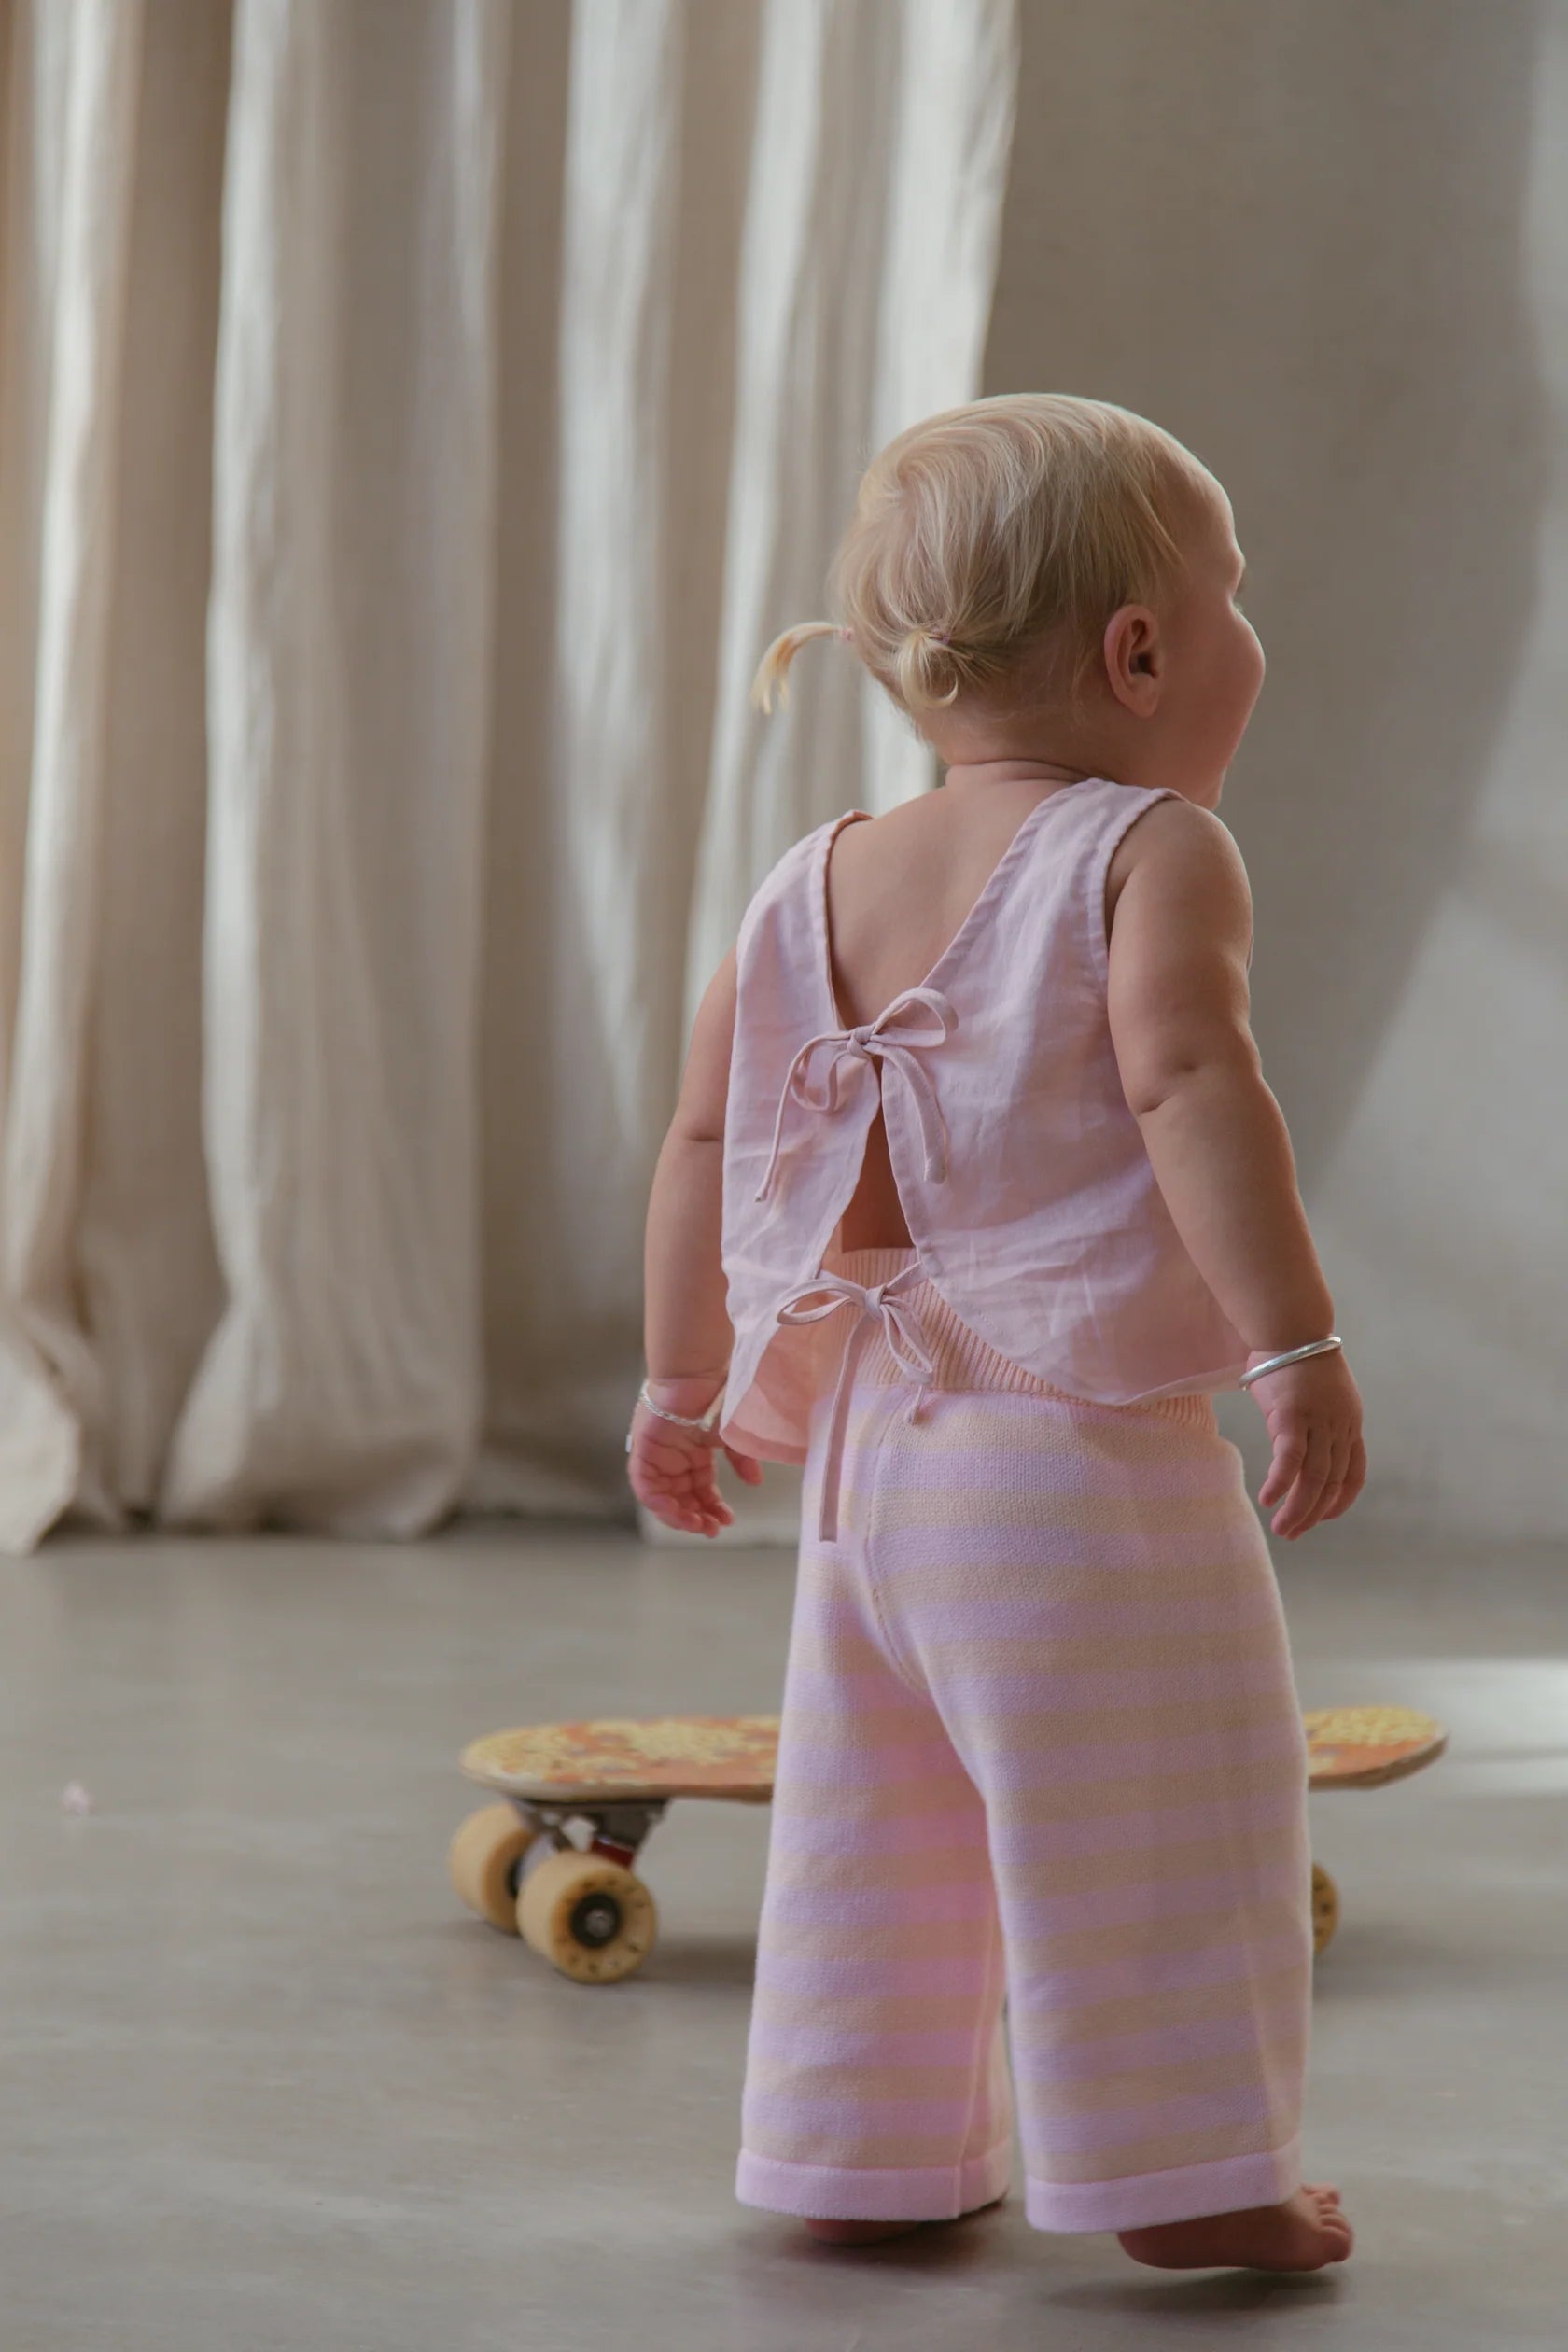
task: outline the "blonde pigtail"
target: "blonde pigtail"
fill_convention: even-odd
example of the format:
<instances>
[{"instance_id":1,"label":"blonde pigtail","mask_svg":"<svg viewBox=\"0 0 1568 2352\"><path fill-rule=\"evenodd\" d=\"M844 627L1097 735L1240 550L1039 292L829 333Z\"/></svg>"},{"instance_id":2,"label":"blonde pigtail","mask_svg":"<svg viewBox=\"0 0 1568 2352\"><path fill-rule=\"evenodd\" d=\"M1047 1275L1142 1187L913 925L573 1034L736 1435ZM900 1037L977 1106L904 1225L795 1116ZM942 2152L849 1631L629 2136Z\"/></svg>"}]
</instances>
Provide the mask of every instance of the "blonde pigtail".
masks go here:
<instances>
[{"instance_id":1,"label":"blonde pigtail","mask_svg":"<svg viewBox=\"0 0 1568 2352\"><path fill-rule=\"evenodd\" d=\"M899 698L911 714L951 707L958 699L960 684L961 659L945 634L919 626L906 631L894 657L894 672Z\"/></svg>"},{"instance_id":2,"label":"blonde pigtail","mask_svg":"<svg viewBox=\"0 0 1568 2352\"><path fill-rule=\"evenodd\" d=\"M787 675L797 652L804 644L816 637L848 636L832 622L822 621L796 625L782 632L767 649L754 677L749 696L752 707L770 716L774 707L773 695L777 686L780 706L788 705Z\"/></svg>"}]
</instances>

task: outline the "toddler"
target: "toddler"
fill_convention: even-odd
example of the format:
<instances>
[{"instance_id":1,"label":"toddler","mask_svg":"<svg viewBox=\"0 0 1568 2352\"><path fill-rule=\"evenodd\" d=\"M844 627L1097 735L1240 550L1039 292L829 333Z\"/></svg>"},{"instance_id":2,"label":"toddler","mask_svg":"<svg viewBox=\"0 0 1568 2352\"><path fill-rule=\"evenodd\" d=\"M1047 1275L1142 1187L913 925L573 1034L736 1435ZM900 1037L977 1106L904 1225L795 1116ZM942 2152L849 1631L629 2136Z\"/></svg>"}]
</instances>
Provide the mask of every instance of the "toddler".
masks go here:
<instances>
[{"instance_id":1,"label":"toddler","mask_svg":"<svg viewBox=\"0 0 1568 2352\"><path fill-rule=\"evenodd\" d=\"M1265 674L1261 648L1237 600L1245 570L1224 489L1176 440L1122 408L1031 394L978 400L903 432L868 469L833 570L834 619L786 630L758 672L763 708L807 638L841 638L936 750L945 783L879 818L851 807L789 848L762 884L702 1004L648 1211L646 1380L628 1437L634 1491L666 1525L713 1534L733 1518L715 1483L716 1452L756 1484L760 1455L804 1463L804 1521L746 2079L737 2194L841 2243L865 2241L978 2210L1006 2192L1016 2097L1029 2220L1045 2231L1111 2231L1143 2263L1309 2271L1347 2258L1353 2239L1334 2188L1301 2184L1299 2132L1311 1970L1306 1751L1279 1592L1237 1449L1218 1434L1212 1392L1249 1387L1273 1438L1260 1501L1286 1541L1349 1509L1366 1477L1359 1402L1299 1198L1289 1139L1248 1028L1251 902L1240 855L1214 810Z\"/></svg>"}]
</instances>

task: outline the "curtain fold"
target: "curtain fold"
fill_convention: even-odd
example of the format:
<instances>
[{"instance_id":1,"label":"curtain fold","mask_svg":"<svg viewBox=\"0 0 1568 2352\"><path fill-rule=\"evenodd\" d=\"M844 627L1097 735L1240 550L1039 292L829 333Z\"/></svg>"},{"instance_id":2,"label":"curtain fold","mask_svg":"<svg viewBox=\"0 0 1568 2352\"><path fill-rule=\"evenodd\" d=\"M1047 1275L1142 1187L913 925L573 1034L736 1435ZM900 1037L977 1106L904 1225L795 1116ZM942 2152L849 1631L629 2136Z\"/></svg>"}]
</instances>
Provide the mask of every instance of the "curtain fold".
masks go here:
<instances>
[{"instance_id":1,"label":"curtain fold","mask_svg":"<svg viewBox=\"0 0 1568 2352\"><path fill-rule=\"evenodd\" d=\"M664 1117L668 1118L664 908L675 875L663 852L671 787L664 752L668 634L665 466L683 22L679 0L580 0L574 10L567 137L559 352L560 427L553 704L549 733L555 951L547 1116L537 1140L551 1160L555 1205L552 1244L571 1288L573 1319L586 1347L638 1294L641 1215Z\"/></svg>"},{"instance_id":2,"label":"curtain fold","mask_svg":"<svg viewBox=\"0 0 1568 2352\"><path fill-rule=\"evenodd\" d=\"M1019 46L1015 0L989 0L958 10L943 0L907 0L899 19L902 35L897 111L889 158L888 230L878 273L875 351L865 455L877 451L906 426L979 395L995 284L1016 100ZM934 768L880 689L861 680L862 804L879 814L935 780Z\"/></svg>"},{"instance_id":3,"label":"curtain fold","mask_svg":"<svg viewBox=\"0 0 1568 2352\"><path fill-rule=\"evenodd\" d=\"M491 596L499 122L506 14L493 0L421 12L403 43L378 42L375 7L322 10L314 0L242 0L235 16L216 413L204 1066L208 1164L227 1303L175 1437L164 1503L172 1520L248 1524L263 1510L345 1533L416 1533L453 1507L477 1447L479 1418L474 1028Z\"/></svg>"},{"instance_id":4,"label":"curtain fold","mask_svg":"<svg viewBox=\"0 0 1568 2352\"><path fill-rule=\"evenodd\" d=\"M9 175L18 211L9 226L7 395L27 413L7 454L37 472L35 595L24 840L9 826L8 850L21 856L22 922L13 953L17 975L0 1193L5 1301L0 1385L0 1542L28 1545L73 1499L109 1513L96 1443L104 1413L98 1360L76 1315L76 1238L87 1147L85 1075L103 897L108 650L134 122L143 33L141 0L72 0L42 22L10 74L11 106L35 105L29 184ZM31 282L21 273L21 240L43 222ZM28 296L38 301L34 334L18 314Z\"/></svg>"},{"instance_id":5,"label":"curtain fold","mask_svg":"<svg viewBox=\"0 0 1568 2352\"><path fill-rule=\"evenodd\" d=\"M928 763L830 660L783 727L762 733L743 703L766 637L819 600L826 560L864 456L902 421L974 392L994 261L1015 72L1012 7L1001 0L16 0L7 21L0 440L0 1033L5 1106L0 1167L0 1545L25 1548L60 1517L413 1534L467 1504L624 1516L623 1429L639 1363L641 1220L692 1008L764 864L826 809L921 789Z\"/></svg>"}]
</instances>

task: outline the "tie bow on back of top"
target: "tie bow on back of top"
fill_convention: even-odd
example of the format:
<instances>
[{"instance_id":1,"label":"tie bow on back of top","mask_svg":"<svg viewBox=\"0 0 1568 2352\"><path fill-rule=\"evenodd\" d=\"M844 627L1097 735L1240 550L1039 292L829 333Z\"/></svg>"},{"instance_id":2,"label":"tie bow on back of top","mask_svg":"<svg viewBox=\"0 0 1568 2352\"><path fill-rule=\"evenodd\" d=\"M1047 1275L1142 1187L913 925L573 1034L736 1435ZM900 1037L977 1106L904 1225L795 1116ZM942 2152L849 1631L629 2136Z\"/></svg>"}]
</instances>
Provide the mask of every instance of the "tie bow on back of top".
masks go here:
<instances>
[{"instance_id":1,"label":"tie bow on back of top","mask_svg":"<svg viewBox=\"0 0 1568 2352\"><path fill-rule=\"evenodd\" d=\"M905 1418L916 1422L936 1375L918 1317L902 1294L925 1278L917 1262L885 1282L865 1288L834 1272L822 1271L800 1285L777 1306L777 1321L784 1325L815 1324L847 1304L859 1309L847 1336L833 1393L819 1492L818 1535L825 1543L838 1540L838 1492L847 1435L848 1411L857 1365L875 1334L880 1327L903 1379L916 1389Z\"/></svg>"},{"instance_id":2,"label":"tie bow on back of top","mask_svg":"<svg viewBox=\"0 0 1568 2352\"><path fill-rule=\"evenodd\" d=\"M735 1344L720 1428L726 1443L781 1461L805 1462L820 1365L813 1323L833 1319L827 1256L861 1175L876 1114L917 1264L948 1310L992 1350L1054 1387L1103 1405L1230 1386L1245 1367L1248 1351L1189 1255L1167 1211L1125 1092L1109 1029L1105 883L1111 859L1131 823L1168 792L1089 777L1043 794L1023 819L959 930L920 985L901 992L873 1022L842 1027L833 987L827 877L834 839L868 813L850 809L792 845L752 897L737 936L735 1018L724 1135L722 1256ZM928 1385L915 1302L903 1292L847 1296L866 1347L879 1329L911 1386Z\"/></svg>"},{"instance_id":3,"label":"tie bow on back of top","mask_svg":"<svg viewBox=\"0 0 1568 2352\"><path fill-rule=\"evenodd\" d=\"M915 987L899 993L872 1023L817 1034L800 1047L789 1068L780 1095L767 1169L754 1199L764 1202L772 1192L782 1153L785 1118L791 1100L813 1112L834 1113L839 1107L845 1071L869 1067L879 1057L888 1069L896 1071L907 1087L918 1117L924 1151L925 1173L929 1181L946 1181L948 1135L929 1075L918 1059L919 1052L943 1044L959 1025L959 1015L947 998L931 987ZM812 1060L826 1048L833 1048L820 1093L812 1092Z\"/></svg>"}]
</instances>

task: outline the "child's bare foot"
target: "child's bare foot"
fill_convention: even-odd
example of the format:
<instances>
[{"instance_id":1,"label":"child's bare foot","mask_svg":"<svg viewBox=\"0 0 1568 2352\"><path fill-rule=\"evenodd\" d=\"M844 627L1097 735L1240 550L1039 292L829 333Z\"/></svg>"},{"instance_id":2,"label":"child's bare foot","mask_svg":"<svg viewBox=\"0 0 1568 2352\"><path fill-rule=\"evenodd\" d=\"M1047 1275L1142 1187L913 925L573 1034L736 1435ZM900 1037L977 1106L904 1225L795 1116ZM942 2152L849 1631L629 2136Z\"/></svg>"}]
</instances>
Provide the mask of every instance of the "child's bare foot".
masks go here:
<instances>
[{"instance_id":1,"label":"child's bare foot","mask_svg":"<svg viewBox=\"0 0 1568 2352\"><path fill-rule=\"evenodd\" d=\"M1178 2269L1236 2266L1284 2272L1310 2271L1347 2260L1353 2247L1353 2232L1340 2210L1339 2191L1330 2186L1305 2186L1284 2203L1119 2233L1119 2243L1133 2259L1154 2266Z\"/></svg>"}]
</instances>

